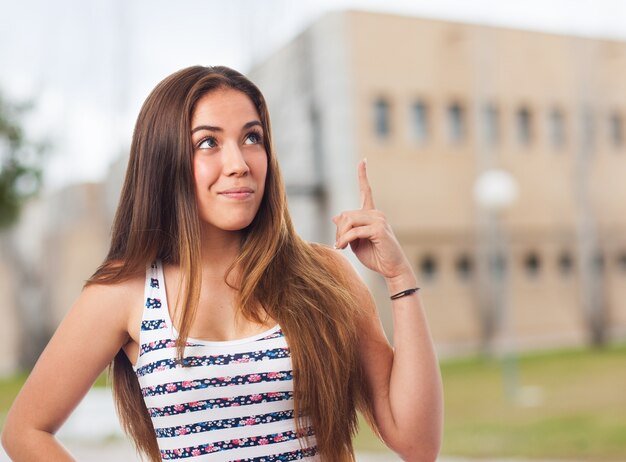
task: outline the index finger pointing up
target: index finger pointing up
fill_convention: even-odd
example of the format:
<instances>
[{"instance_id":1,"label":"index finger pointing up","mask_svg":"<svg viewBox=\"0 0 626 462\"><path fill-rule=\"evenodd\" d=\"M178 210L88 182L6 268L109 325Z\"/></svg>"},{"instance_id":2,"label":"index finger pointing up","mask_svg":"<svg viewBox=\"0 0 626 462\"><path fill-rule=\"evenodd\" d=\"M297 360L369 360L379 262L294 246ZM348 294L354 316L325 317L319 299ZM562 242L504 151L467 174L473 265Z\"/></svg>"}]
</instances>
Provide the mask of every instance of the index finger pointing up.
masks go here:
<instances>
[{"instance_id":1,"label":"index finger pointing up","mask_svg":"<svg viewBox=\"0 0 626 462\"><path fill-rule=\"evenodd\" d=\"M367 170L366 172L367 163L366 159L362 159L358 165L358 174L359 186L361 198L361 209L366 210L370 210L375 208L372 192L367 176Z\"/></svg>"}]
</instances>

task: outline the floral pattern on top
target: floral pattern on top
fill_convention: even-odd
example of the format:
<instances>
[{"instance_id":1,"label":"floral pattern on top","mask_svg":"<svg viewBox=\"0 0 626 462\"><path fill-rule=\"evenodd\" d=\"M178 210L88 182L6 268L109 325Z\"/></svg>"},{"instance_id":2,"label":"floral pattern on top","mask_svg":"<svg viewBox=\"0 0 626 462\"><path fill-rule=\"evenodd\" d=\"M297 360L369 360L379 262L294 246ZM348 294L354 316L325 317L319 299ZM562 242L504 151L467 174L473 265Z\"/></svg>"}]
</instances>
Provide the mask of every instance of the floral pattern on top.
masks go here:
<instances>
[{"instance_id":1,"label":"floral pattern on top","mask_svg":"<svg viewBox=\"0 0 626 462\"><path fill-rule=\"evenodd\" d=\"M163 329L167 327L167 325L164 319L161 319L157 320L146 320L142 321L141 326L141 330L144 331Z\"/></svg>"},{"instance_id":2,"label":"floral pattern on top","mask_svg":"<svg viewBox=\"0 0 626 462\"><path fill-rule=\"evenodd\" d=\"M257 342L261 341L268 340L276 338L284 337L284 334L281 329L277 329L276 331L271 333L268 335L257 340L256 339Z\"/></svg>"},{"instance_id":3,"label":"floral pattern on top","mask_svg":"<svg viewBox=\"0 0 626 462\"><path fill-rule=\"evenodd\" d=\"M235 406L241 406L262 403L274 402L293 399L293 392L275 392L261 393L232 397L209 399L159 407L148 408L148 411L151 417L161 417L187 413L197 411Z\"/></svg>"},{"instance_id":4,"label":"floral pattern on top","mask_svg":"<svg viewBox=\"0 0 626 462\"><path fill-rule=\"evenodd\" d=\"M303 450L299 449L294 451L273 455L252 458L240 459L233 462L287 462L302 459L306 457L314 457L317 453L317 447L311 447Z\"/></svg>"},{"instance_id":5,"label":"floral pattern on top","mask_svg":"<svg viewBox=\"0 0 626 462\"><path fill-rule=\"evenodd\" d=\"M284 420L293 418L294 412L290 410L244 417L225 419L202 422L193 423L185 425L165 428L156 428L155 431L158 438L167 437L172 437L187 434L196 433L227 428L232 428L262 424L274 422L279 422Z\"/></svg>"},{"instance_id":6,"label":"floral pattern on top","mask_svg":"<svg viewBox=\"0 0 626 462\"><path fill-rule=\"evenodd\" d=\"M289 380L293 379L291 371L284 371L276 372L272 371L267 373L257 373L232 377L214 377L205 379L170 382L153 386L143 387L142 392L144 397L159 395L182 391L199 390L208 388L212 388L241 385L246 385L261 382L275 382Z\"/></svg>"},{"instance_id":7,"label":"floral pattern on top","mask_svg":"<svg viewBox=\"0 0 626 462\"><path fill-rule=\"evenodd\" d=\"M158 309L162 307L162 304L160 299L156 298L147 298L145 306L149 309Z\"/></svg>"},{"instance_id":8,"label":"floral pattern on top","mask_svg":"<svg viewBox=\"0 0 626 462\"><path fill-rule=\"evenodd\" d=\"M250 447L252 446L273 444L292 440L298 437L296 432L291 430L272 434L227 440L202 445L170 450L161 450L161 455L163 460L180 459L218 452L223 450Z\"/></svg>"},{"instance_id":9,"label":"floral pattern on top","mask_svg":"<svg viewBox=\"0 0 626 462\"><path fill-rule=\"evenodd\" d=\"M248 363L262 361L266 361L272 359L285 358L290 356L288 348L278 348L274 349L225 355L191 356L184 357L183 364L186 367L215 366L222 365ZM177 358L172 358L153 362L139 368L136 370L138 377L151 373L156 370L162 371L179 367L180 362Z\"/></svg>"}]
</instances>

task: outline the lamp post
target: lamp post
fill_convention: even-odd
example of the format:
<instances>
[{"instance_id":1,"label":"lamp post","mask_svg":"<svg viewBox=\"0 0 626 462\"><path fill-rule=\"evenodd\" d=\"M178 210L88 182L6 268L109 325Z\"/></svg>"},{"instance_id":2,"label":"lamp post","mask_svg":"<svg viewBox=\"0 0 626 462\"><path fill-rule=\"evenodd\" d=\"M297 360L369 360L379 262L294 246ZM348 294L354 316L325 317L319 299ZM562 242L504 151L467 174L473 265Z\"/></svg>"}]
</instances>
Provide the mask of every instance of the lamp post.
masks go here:
<instances>
[{"instance_id":1,"label":"lamp post","mask_svg":"<svg viewBox=\"0 0 626 462\"><path fill-rule=\"evenodd\" d=\"M474 199L480 211L484 212L484 228L480 231L485 233L484 244L484 256L486 256L486 281L482 288L488 292L489 316L493 316L493 331L487 334L488 347L493 350L495 338L499 339L497 350L502 359L503 371L503 378L506 396L512 401L516 401L519 387L513 324L510 303L510 279L509 248L508 239L502 227L501 219L504 212L511 207L518 197L518 184L514 177L506 170L495 168L491 168L483 171L477 178L474 184Z\"/></svg>"}]
</instances>

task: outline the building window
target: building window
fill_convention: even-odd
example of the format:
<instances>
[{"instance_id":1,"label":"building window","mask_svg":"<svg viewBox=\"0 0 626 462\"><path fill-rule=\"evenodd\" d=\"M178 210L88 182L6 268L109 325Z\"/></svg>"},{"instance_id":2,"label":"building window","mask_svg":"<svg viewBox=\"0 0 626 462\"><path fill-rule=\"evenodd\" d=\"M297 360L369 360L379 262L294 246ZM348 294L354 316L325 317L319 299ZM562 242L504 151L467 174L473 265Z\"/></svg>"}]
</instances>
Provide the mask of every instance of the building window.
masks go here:
<instances>
[{"instance_id":1,"label":"building window","mask_svg":"<svg viewBox=\"0 0 626 462\"><path fill-rule=\"evenodd\" d=\"M517 136L519 144L526 146L532 142L532 116L530 110L526 107L522 107L517 111L516 116L516 128Z\"/></svg>"},{"instance_id":2,"label":"building window","mask_svg":"<svg viewBox=\"0 0 626 462\"><path fill-rule=\"evenodd\" d=\"M617 148L621 147L624 143L623 122L621 115L617 113L615 113L610 116L610 136L612 145Z\"/></svg>"},{"instance_id":3,"label":"building window","mask_svg":"<svg viewBox=\"0 0 626 462\"><path fill-rule=\"evenodd\" d=\"M448 136L450 141L455 144L458 144L462 142L465 136L465 116L463 107L458 103L454 103L449 106L447 112L448 124Z\"/></svg>"},{"instance_id":4,"label":"building window","mask_svg":"<svg viewBox=\"0 0 626 462\"><path fill-rule=\"evenodd\" d=\"M551 111L549 117L549 132L550 142L553 147L558 148L562 147L565 143L565 124L563 112L560 109L556 108Z\"/></svg>"},{"instance_id":5,"label":"building window","mask_svg":"<svg viewBox=\"0 0 626 462\"><path fill-rule=\"evenodd\" d=\"M374 114L375 132L378 138L385 139L389 137L390 131L390 106L387 100L380 98L374 102Z\"/></svg>"},{"instance_id":6,"label":"building window","mask_svg":"<svg viewBox=\"0 0 626 462\"><path fill-rule=\"evenodd\" d=\"M489 103L484 106L482 111L483 115L483 127L484 137L486 142L491 145L495 145L499 141L500 135L499 112L497 107L493 104Z\"/></svg>"},{"instance_id":7,"label":"building window","mask_svg":"<svg viewBox=\"0 0 626 462\"><path fill-rule=\"evenodd\" d=\"M419 265L422 278L426 281L430 281L434 279L437 275L438 269L436 260L430 255L425 255L421 260Z\"/></svg>"},{"instance_id":8,"label":"building window","mask_svg":"<svg viewBox=\"0 0 626 462\"><path fill-rule=\"evenodd\" d=\"M473 262L471 258L467 255L461 255L456 261L456 271L458 276L460 280L465 281L469 280L472 276L473 272Z\"/></svg>"},{"instance_id":9,"label":"building window","mask_svg":"<svg viewBox=\"0 0 626 462\"><path fill-rule=\"evenodd\" d=\"M411 108L411 117L412 123L411 130L413 139L419 143L423 143L427 141L429 132L429 123L428 106L423 102L419 101L414 103Z\"/></svg>"},{"instance_id":10,"label":"building window","mask_svg":"<svg viewBox=\"0 0 626 462\"><path fill-rule=\"evenodd\" d=\"M564 251L559 255L558 260L558 265L560 272L563 276L571 275L573 268L573 259L570 253Z\"/></svg>"},{"instance_id":11,"label":"building window","mask_svg":"<svg viewBox=\"0 0 626 462\"><path fill-rule=\"evenodd\" d=\"M524 266L526 273L529 277L538 277L541 267L541 262L539 256L534 252L529 252L524 259Z\"/></svg>"}]
</instances>

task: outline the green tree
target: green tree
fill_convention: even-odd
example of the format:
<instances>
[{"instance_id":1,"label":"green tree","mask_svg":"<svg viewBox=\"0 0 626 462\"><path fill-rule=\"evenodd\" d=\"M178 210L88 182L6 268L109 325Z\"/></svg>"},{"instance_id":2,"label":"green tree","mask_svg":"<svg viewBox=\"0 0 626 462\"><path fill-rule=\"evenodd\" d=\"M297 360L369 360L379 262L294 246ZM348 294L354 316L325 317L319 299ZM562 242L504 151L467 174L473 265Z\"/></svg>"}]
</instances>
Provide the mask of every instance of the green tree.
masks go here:
<instances>
[{"instance_id":1,"label":"green tree","mask_svg":"<svg viewBox=\"0 0 626 462\"><path fill-rule=\"evenodd\" d=\"M40 190L42 182L41 158L45 149L45 143L35 142L28 139L23 129L23 117L33 107L29 104L13 104L4 99L0 93L0 229L7 228L16 222L25 200L34 195Z\"/></svg>"}]
</instances>

